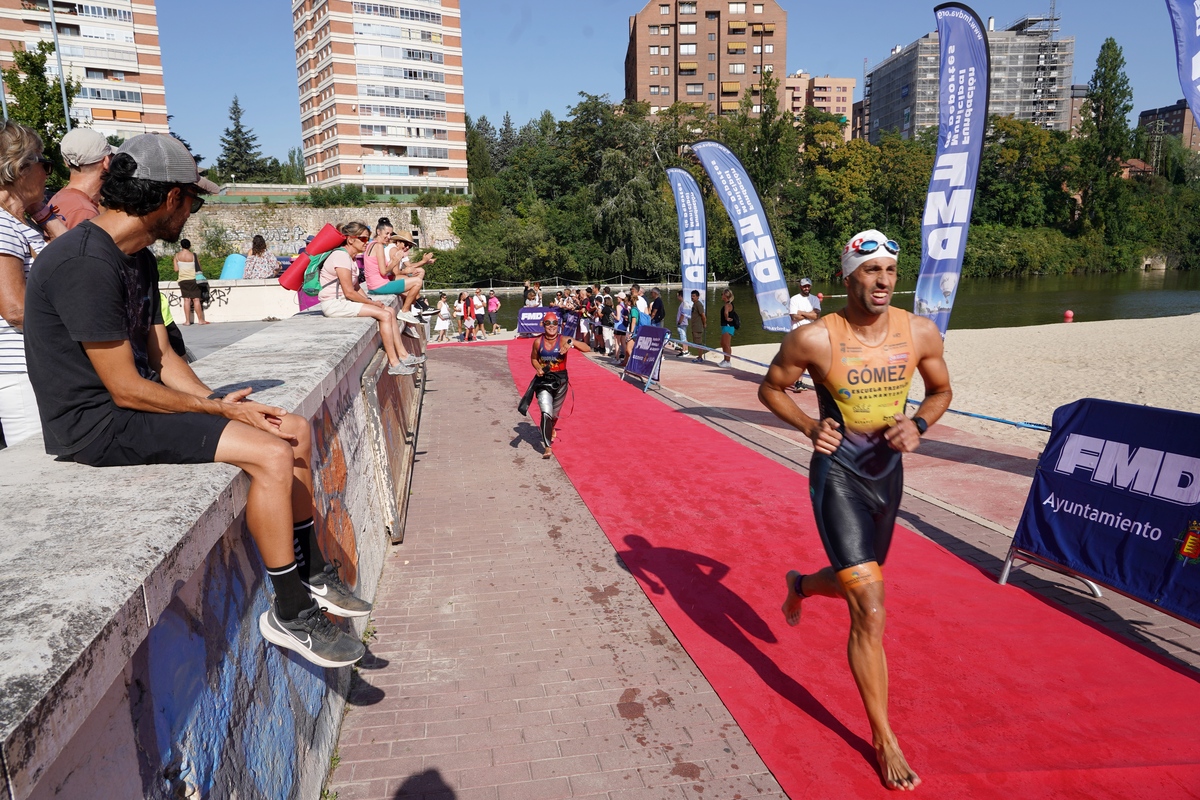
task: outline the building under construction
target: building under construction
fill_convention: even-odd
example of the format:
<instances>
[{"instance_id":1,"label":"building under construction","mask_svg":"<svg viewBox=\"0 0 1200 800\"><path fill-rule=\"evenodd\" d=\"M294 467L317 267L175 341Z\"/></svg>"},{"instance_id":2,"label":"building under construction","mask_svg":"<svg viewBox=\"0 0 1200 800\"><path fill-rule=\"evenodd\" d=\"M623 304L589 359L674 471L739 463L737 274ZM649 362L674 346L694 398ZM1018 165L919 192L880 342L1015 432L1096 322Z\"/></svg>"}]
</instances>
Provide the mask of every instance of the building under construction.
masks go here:
<instances>
[{"instance_id":1,"label":"building under construction","mask_svg":"<svg viewBox=\"0 0 1200 800\"><path fill-rule=\"evenodd\" d=\"M991 59L989 115L1009 116L1053 130L1068 131L1071 126L1071 90L1074 54L1074 37L1058 37L1060 17L1053 10L1047 15L1023 17L1002 30L996 31L993 18L988 20L988 36ZM886 131L897 131L905 138L914 137L920 130L938 125L938 83L940 68L939 34L933 32L906 46L896 46L888 57L868 72L864 83L863 128L872 143L877 143Z\"/></svg>"}]
</instances>

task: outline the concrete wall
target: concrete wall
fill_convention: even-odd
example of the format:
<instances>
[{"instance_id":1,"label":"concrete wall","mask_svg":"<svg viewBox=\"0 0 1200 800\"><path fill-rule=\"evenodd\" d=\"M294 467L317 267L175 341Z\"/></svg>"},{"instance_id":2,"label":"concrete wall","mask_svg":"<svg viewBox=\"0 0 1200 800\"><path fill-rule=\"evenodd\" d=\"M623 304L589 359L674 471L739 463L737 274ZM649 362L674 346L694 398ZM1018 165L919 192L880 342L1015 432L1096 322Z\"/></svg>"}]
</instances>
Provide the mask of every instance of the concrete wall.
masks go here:
<instances>
[{"instance_id":1,"label":"concrete wall","mask_svg":"<svg viewBox=\"0 0 1200 800\"><path fill-rule=\"evenodd\" d=\"M450 232L449 218L452 207L426 209L408 205L389 206L375 205L364 208L330 208L320 209L304 206L240 204L210 204L191 216L182 233L182 237L190 240L194 249L204 253L206 239L211 236L219 237L235 252L247 252L255 234L264 236L271 251L277 255L296 254L308 235L314 235L327 223L338 224L350 221L360 221L374 227L380 217L388 216L397 231L410 232L419 231L419 246L451 249L458 244L458 239ZM174 251L174 247L160 243L153 246L157 255ZM411 226L411 213L414 209L418 214L420 226Z\"/></svg>"},{"instance_id":2,"label":"concrete wall","mask_svg":"<svg viewBox=\"0 0 1200 800\"><path fill-rule=\"evenodd\" d=\"M247 478L232 466L212 465L96 469L52 460L36 438L0 453L0 504L5 510L0 547L8 575L0 590L0 800L35 798L316 798L326 777L352 672L319 668L262 640L256 622L269 601L261 562L244 525ZM256 386L256 398L312 418L317 522L324 554L342 562L342 576L367 600L374 596L390 538L398 538L407 489L411 457L421 393L415 378L387 376L374 322L303 315L276 324L195 364L198 375L212 387ZM404 407L382 415L378 407ZM352 629L360 635L366 619Z\"/></svg>"},{"instance_id":3,"label":"concrete wall","mask_svg":"<svg viewBox=\"0 0 1200 800\"><path fill-rule=\"evenodd\" d=\"M210 303L205 309L205 319L210 322L256 321L271 319L279 320L288 318L298 313L297 293L283 288L276 279L265 280L209 281ZM183 321L182 300L177 282L161 282L158 287L167 297L174 321L180 325Z\"/></svg>"}]
</instances>

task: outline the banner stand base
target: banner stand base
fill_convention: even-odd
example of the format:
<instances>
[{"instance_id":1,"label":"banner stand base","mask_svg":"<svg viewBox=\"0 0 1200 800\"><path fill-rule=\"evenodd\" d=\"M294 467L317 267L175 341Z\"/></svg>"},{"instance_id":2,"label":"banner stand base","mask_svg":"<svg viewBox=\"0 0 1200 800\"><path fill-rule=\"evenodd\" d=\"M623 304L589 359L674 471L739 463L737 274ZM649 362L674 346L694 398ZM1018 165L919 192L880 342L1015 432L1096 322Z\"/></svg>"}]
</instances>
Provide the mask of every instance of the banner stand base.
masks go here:
<instances>
[{"instance_id":1,"label":"banner stand base","mask_svg":"<svg viewBox=\"0 0 1200 800\"><path fill-rule=\"evenodd\" d=\"M1085 584L1093 596L1098 599L1103 597L1100 587L1092 581L1065 567L1045 560L1011 545L998 580L998 585L1005 585L1014 566L1014 560L1017 559L1058 573L1078 580ZM1021 567L1018 563L1017 568Z\"/></svg>"}]
</instances>

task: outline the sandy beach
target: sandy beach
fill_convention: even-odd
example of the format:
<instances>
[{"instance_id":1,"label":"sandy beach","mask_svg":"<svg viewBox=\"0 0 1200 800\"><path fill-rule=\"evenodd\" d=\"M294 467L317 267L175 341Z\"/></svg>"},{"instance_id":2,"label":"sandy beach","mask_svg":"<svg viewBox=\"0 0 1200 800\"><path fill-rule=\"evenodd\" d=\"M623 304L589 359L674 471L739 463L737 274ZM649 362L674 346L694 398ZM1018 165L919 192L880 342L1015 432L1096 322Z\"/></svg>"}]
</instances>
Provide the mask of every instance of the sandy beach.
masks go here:
<instances>
[{"instance_id":1,"label":"sandy beach","mask_svg":"<svg viewBox=\"0 0 1200 800\"><path fill-rule=\"evenodd\" d=\"M1192 382L1200 370L1200 314L1185 316L973 330L950 330L946 338L946 358L954 390L953 409L1022 422L1049 424L1056 407L1087 397L1200 413L1200 394ZM942 419L948 425L1040 451L1049 434L950 414ZM734 354L769 363L778 348L774 345L734 346ZM924 390L918 375L910 394L920 399ZM741 362L739 368L760 372L766 371Z\"/></svg>"}]
</instances>

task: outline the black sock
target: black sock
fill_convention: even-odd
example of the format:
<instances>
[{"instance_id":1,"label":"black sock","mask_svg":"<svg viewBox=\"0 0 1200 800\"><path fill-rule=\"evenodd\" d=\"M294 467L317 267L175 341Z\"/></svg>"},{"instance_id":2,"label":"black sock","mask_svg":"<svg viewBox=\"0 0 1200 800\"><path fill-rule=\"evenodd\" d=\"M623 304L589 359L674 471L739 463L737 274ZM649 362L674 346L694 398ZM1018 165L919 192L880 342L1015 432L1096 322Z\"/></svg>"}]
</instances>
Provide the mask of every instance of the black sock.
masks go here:
<instances>
[{"instance_id":1,"label":"black sock","mask_svg":"<svg viewBox=\"0 0 1200 800\"><path fill-rule=\"evenodd\" d=\"M294 620L299 616L300 612L310 607L314 602L302 583L296 562L276 569L267 568L267 573L274 589L276 612L280 619L287 620Z\"/></svg>"},{"instance_id":2,"label":"black sock","mask_svg":"<svg viewBox=\"0 0 1200 800\"><path fill-rule=\"evenodd\" d=\"M293 540L296 563L300 569L300 574L303 579L310 579L322 574L326 566L326 562L317 541L314 519L310 518L306 521L294 523L293 530Z\"/></svg>"}]
</instances>

